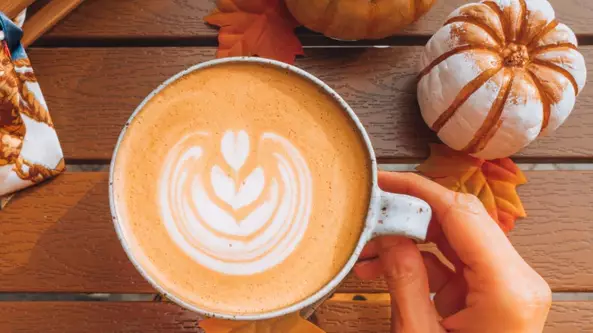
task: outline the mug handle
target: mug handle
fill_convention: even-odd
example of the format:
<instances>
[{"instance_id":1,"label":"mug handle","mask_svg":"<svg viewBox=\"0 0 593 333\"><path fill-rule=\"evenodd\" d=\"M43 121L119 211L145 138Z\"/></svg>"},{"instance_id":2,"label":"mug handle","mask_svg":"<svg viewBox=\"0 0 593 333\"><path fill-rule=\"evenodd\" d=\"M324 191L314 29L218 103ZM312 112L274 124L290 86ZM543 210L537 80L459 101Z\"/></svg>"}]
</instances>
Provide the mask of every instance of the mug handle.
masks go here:
<instances>
[{"instance_id":1,"label":"mug handle","mask_svg":"<svg viewBox=\"0 0 593 333\"><path fill-rule=\"evenodd\" d=\"M374 230L371 238L386 235L395 235L404 236L420 242L424 242L427 236L428 228L432 215L432 209L425 201L408 195L398 194L381 191L380 212L378 222Z\"/></svg>"}]
</instances>

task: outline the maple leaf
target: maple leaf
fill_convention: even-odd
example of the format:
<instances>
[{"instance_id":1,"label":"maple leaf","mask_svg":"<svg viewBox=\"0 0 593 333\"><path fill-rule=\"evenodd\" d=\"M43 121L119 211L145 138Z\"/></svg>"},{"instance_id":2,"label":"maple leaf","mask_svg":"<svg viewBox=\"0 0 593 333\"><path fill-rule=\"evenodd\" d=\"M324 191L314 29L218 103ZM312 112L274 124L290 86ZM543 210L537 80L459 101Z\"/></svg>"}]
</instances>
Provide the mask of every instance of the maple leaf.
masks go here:
<instances>
[{"instance_id":1,"label":"maple leaf","mask_svg":"<svg viewBox=\"0 0 593 333\"><path fill-rule=\"evenodd\" d=\"M199 327L203 329L207 333L269 333L273 332L292 333L323 333L325 332L310 322L304 319L297 313L294 313L282 317L259 321L232 321L217 319L208 319L200 322Z\"/></svg>"},{"instance_id":2,"label":"maple leaf","mask_svg":"<svg viewBox=\"0 0 593 333\"><path fill-rule=\"evenodd\" d=\"M292 17L283 0L217 0L217 10L203 19L208 23L220 27L218 39L219 43L217 57L244 56L250 56L254 55L277 60L292 64L296 56L304 54L302 44L293 31L300 24Z\"/></svg>"},{"instance_id":3,"label":"maple leaf","mask_svg":"<svg viewBox=\"0 0 593 333\"><path fill-rule=\"evenodd\" d=\"M423 163L417 167L418 171L438 183L454 191L473 194L479 198L486 208L488 212L506 233L514 228L516 218L527 216L515 187L526 183L527 179L517 165L509 158L486 160L476 158L462 152L456 151L442 144L431 144L431 156Z\"/></svg>"}]
</instances>

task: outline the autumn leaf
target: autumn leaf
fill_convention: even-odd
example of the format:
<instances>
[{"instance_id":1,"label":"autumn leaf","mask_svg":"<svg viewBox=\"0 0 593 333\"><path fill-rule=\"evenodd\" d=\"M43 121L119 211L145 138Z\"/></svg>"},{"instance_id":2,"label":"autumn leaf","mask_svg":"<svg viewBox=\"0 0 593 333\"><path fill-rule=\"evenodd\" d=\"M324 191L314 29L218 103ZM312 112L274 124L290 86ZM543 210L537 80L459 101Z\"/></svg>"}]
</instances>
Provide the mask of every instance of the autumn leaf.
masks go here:
<instances>
[{"instance_id":1,"label":"autumn leaf","mask_svg":"<svg viewBox=\"0 0 593 333\"><path fill-rule=\"evenodd\" d=\"M526 183L527 179L515 163L509 158L493 160L482 160L461 152L456 151L442 144L432 144L431 149L431 155L424 163L416 168L419 172L451 190L476 195L482 202L491 216L495 219L502 229L507 232L513 229L517 218L527 216L515 187Z\"/></svg>"},{"instance_id":2,"label":"autumn leaf","mask_svg":"<svg viewBox=\"0 0 593 333\"><path fill-rule=\"evenodd\" d=\"M220 27L218 39L219 45L217 54L218 58L234 56L250 56L254 55L277 60L292 64L296 56L303 54L303 46L293 31L300 24L292 17L283 0L218 0L216 10L205 18L206 22Z\"/></svg>"},{"instance_id":3,"label":"autumn leaf","mask_svg":"<svg viewBox=\"0 0 593 333\"><path fill-rule=\"evenodd\" d=\"M304 319L297 313L293 313L282 317L260 321L232 321L217 319L208 319L200 322L199 327L203 329L205 333L274 333L278 332L287 333L323 333L325 332L308 321Z\"/></svg>"}]
</instances>

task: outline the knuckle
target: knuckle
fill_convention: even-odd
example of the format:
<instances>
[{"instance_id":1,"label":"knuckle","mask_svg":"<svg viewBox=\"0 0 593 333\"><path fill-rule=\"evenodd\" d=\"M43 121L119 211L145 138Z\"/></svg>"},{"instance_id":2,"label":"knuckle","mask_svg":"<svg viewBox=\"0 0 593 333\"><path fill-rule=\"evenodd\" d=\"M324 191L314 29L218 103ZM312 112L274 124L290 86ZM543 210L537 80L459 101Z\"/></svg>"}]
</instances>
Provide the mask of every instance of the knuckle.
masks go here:
<instances>
[{"instance_id":1,"label":"knuckle","mask_svg":"<svg viewBox=\"0 0 593 333\"><path fill-rule=\"evenodd\" d=\"M486 212L484 206L478 197L472 194L451 191L447 194L451 197L445 199L450 203L446 211L441 214L442 218L447 218L461 211L470 213L476 215L480 215Z\"/></svg>"},{"instance_id":2,"label":"knuckle","mask_svg":"<svg viewBox=\"0 0 593 333\"><path fill-rule=\"evenodd\" d=\"M471 207L479 205L481 205L481 202L478 197L472 194L467 193L455 192L454 196L454 200L456 204L463 206L467 206Z\"/></svg>"},{"instance_id":3,"label":"knuckle","mask_svg":"<svg viewBox=\"0 0 593 333\"><path fill-rule=\"evenodd\" d=\"M529 271L521 273L525 277L520 281L510 282L507 290L512 291L508 294L512 299L505 303L507 306L507 313L511 314L517 324L526 325L531 325L545 319L552 303L552 293L550 288L546 281L538 274L530 268ZM516 310L521 308L521 312Z\"/></svg>"},{"instance_id":4,"label":"knuckle","mask_svg":"<svg viewBox=\"0 0 593 333\"><path fill-rule=\"evenodd\" d=\"M458 208L473 214L479 215L485 212L485 208L483 204L478 197L472 194L466 193L461 193L457 192L453 195L455 196L454 200L455 204Z\"/></svg>"},{"instance_id":5,"label":"knuckle","mask_svg":"<svg viewBox=\"0 0 593 333\"><path fill-rule=\"evenodd\" d=\"M400 288L408 286L412 284L418 280L419 277L418 270L419 272L418 263L414 258L403 256L399 258L396 264L390 266L385 272L385 279L389 282L390 286Z\"/></svg>"},{"instance_id":6,"label":"knuckle","mask_svg":"<svg viewBox=\"0 0 593 333\"><path fill-rule=\"evenodd\" d=\"M537 273L533 272L533 277L526 288L526 291L520 301L522 303L525 305L530 305L534 307L547 307L551 306L552 300L552 293L550 288L546 281L540 276Z\"/></svg>"}]
</instances>

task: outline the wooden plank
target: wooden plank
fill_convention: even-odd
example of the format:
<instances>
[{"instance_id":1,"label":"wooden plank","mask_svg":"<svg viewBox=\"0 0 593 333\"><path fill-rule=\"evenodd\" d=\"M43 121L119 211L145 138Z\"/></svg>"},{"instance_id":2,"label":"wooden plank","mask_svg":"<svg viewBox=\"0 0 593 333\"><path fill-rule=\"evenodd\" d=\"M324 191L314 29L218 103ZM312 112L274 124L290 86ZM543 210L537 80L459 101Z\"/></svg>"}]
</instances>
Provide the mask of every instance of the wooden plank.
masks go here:
<instances>
[{"instance_id":1,"label":"wooden plank","mask_svg":"<svg viewBox=\"0 0 593 333\"><path fill-rule=\"evenodd\" d=\"M0 12L2 12L6 14L9 18L13 18L17 16L20 12L27 8L27 6L31 5L35 0L11 0L13 1L3 2L0 5Z\"/></svg>"},{"instance_id":2,"label":"wooden plank","mask_svg":"<svg viewBox=\"0 0 593 333\"><path fill-rule=\"evenodd\" d=\"M40 37L43 34L49 30L62 19L79 5L84 0L54 0L36 13L26 21L23 27L24 34L21 42L25 48L27 47Z\"/></svg>"},{"instance_id":3,"label":"wooden plank","mask_svg":"<svg viewBox=\"0 0 593 333\"><path fill-rule=\"evenodd\" d=\"M174 332L179 333L193 333L198 332L198 315L183 309L173 304L156 302L0 302L0 332L21 333L39 332L50 333L69 333L92 332L127 333L135 332L154 333Z\"/></svg>"},{"instance_id":4,"label":"wooden plank","mask_svg":"<svg viewBox=\"0 0 593 333\"><path fill-rule=\"evenodd\" d=\"M211 48L114 48L32 49L30 55L48 102L67 160L109 160L121 128L132 112L145 96L167 78L190 66L213 58L215 50ZM416 102L416 86L417 64L423 47L396 47L387 49L363 48L339 49L307 49L307 57L297 61L298 66L316 75L335 89L348 101L368 130L378 156L382 161L397 160L422 160L428 156L428 143L436 141L436 137L423 122ZM593 96L593 85L589 84L579 97L575 111L563 126L553 135L540 139L516 156L523 159L544 159L548 160L593 158ZM588 63L589 75L593 77L593 46L581 48Z\"/></svg>"},{"instance_id":5,"label":"wooden plank","mask_svg":"<svg viewBox=\"0 0 593 333\"><path fill-rule=\"evenodd\" d=\"M108 204L107 173L67 173L39 187L26 190L16 195L8 206L0 214L0 280L9 283L0 282L0 291L31 292L56 292L101 291L117 293L136 292L155 292L138 273L128 259L119 243L112 224Z\"/></svg>"},{"instance_id":6,"label":"wooden plank","mask_svg":"<svg viewBox=\"0 0 593 333\"><path fill-rule=\"evenodd\" d=\"M154 292L150 285L138 274L124 253L113 229L108 205L107 172L92 173L67 173L41 186L29 189L16 195L13 200L0 214L0 292L81 292L148 293ZM545 277L555 291L580 291L593 290L593 225L590 221L593 214L593 172L542 172L527 172L530 182L519 190L530 218L519 222L511 237L513 243L529 263ZM385 290L381 282L369 285L350 280L342 291L369 292Z\"/></svg>"},{"instance_id":7,"label":"wooden plank","mask_svg":"<svg viewBox=\"0 0 593 333\"><path fill-rule=\"evenodd\" d=\"M199 319L197 315L172 304L153 302L0 302L0 332L22 333L37 332L52 333L104 332L123 333L139 332L148 333L163 333L168 332L183 333L198 332L197 323ZM390 310L388 301L359 302L351 301L330 301L321 306L315 315L317 323L328 333L347 333L351 332L368 333L389 333ZM558 302L553 305L544 333L593 332L593 302Z\"/></svg>"},{"instance_id":8,"label":"wooden plank","mask_svg":"<svg viewBox=\"0 0 593 333\"><path fill-rule=\"evenodd\" d=\"M216 30L203 23L203 17L209 13L214 7L214 0L182 0L172 1L150 0L96 0L88 1L50 32L47 38L133 38L191 38L196 39L215 38ZM593 34L593 28L590 23L590 19L593 15L593 2L586 0L551 0L560 21L572 27L577 34L588 35ZM446 18L453 10L459 6L472 1L466 0L437 1L434 8L423 18L400 33L406 36L431 35L443 24ZM312 34L305 32L304 37Z\"/></svg>"},{"instance_id":9,"label":"wooden plank","mask_svg":"<svg viewBox=\"0 0 593 333\"><path fill-rule=\"evenodd\" d=\"M350 301L328 300L318 309L315 315L318 325L327 332L354 333L390 333L390 303L388 299L372 301ZM552 306L544 333L593 332L593 302L556 302Z\"/></svg>"}]
</instances>

